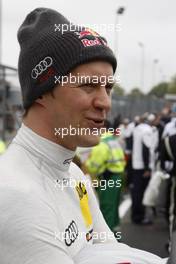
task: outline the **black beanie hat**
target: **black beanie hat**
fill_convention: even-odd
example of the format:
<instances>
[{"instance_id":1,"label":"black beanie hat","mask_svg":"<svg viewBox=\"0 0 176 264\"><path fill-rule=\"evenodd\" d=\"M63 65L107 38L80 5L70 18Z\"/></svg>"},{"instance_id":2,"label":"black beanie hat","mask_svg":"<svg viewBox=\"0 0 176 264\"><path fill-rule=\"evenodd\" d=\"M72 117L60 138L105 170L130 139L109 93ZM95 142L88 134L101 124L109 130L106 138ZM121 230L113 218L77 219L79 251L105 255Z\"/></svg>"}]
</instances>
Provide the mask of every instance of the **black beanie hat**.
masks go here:
<instances>
[{"instance_id":1,"label":"black beanie hat","mask_svg":"<svg viewBox=\"0 0 176 264\"><path fill-rule=\"evenodd\" d=\"M108 61L112 66L115 73L117 62L116 64L116 59L111 49L108 47L105 39L91 29L85 28L71 24L66 18L56 11L46 8L38 8L29 13L18 31L18 39L21 49L18 64L18 71L20 83L22 91L23 101L23 107L26 109L32 105L34 101L45 93L52 90L56 85L56 76L60 78L65 76L78 65L88 62L98 60Z\"/></svg>"}]
</instances>

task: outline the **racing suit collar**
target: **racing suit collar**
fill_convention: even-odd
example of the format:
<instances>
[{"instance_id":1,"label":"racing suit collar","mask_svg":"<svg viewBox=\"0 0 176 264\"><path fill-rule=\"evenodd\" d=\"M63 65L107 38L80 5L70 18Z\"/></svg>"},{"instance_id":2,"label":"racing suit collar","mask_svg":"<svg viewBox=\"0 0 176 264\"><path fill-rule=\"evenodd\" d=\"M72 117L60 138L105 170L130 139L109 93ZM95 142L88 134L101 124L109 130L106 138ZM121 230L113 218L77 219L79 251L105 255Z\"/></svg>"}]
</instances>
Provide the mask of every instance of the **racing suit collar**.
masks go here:
<instances>
[{"instance_id":1,"label":"racing suit collar","mask_svg":"<svg viewBox=\"0 0 176 264\"><path fill-rule=\"evenodd\" d=\"M20 145L33 152L45 160L46 159L51 162L58 166L61 170L66 171L68 170L71 162L75 154L75 151L72 151L67 149L62 146L42 137L33 131L22 123L22 125L17 134L14 140L14 143L20 144Z\"/></svg>"}]
</instances>

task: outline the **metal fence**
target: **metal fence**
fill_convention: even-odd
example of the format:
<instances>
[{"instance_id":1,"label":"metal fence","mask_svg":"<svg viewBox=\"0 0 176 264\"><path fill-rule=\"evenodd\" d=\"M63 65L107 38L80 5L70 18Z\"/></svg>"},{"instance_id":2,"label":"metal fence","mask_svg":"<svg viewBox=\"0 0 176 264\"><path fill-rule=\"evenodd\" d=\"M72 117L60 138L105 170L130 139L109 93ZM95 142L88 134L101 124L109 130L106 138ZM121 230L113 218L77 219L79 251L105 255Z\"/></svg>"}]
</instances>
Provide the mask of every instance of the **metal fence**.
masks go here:
<instances>
[{"instance_id":1,"label":"metal fence","mask_svg":"<svg viewBox=\"0 0 176 264\"><path fill-rule=\"evenodd\" d=\"M149 96L141 97L140 97L118 96L114 95L113 94L112 103L112 107L110 115L110 119L113 120L116 116L120 115L123 118L127 118L125 117L132 119L137 115L141 115L146 112L152 113L159 112L160 112L163 107L167 104L166 100L153 97L147 97Z\"/></svg>"}]
</instances>

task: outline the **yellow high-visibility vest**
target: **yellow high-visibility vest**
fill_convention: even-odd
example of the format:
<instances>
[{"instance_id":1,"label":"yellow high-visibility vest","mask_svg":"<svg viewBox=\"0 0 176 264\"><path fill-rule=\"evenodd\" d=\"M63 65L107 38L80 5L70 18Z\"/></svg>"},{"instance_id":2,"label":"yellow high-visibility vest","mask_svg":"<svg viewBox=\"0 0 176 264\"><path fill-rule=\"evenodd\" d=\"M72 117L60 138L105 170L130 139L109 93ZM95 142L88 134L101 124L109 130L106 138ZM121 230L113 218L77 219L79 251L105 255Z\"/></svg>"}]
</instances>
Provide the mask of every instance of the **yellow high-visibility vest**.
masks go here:
<instances>
[{"instance_id":1,"label":"yellow high-visibility vest","mask_svg":"<svg viewBox=\"0 0 176 264\"><path fill-rule=\"evenodd\" d=\"M4 153L6 149L6 147L5 143L1 140L0 141L0 155Z\"/></svg>"},{"instance_id":2,"label":"yellow high-visibility vest","mask_svg":"<svg viewBox=\"0 0 176 264\"><path fill-rule=\"evenodd\" d=\"M102 173L106 170L110 170L108 171L116 173L120 173L124 172L126 162L125 161L124 151L123 150L118 141L117 137L113 135L108 133L107 135L103 135L102 139L99 145L95 146L92 150L90 156L86 162L86 166L90 174L97 175L103 174Z\"/></svg>"}]
</instances>

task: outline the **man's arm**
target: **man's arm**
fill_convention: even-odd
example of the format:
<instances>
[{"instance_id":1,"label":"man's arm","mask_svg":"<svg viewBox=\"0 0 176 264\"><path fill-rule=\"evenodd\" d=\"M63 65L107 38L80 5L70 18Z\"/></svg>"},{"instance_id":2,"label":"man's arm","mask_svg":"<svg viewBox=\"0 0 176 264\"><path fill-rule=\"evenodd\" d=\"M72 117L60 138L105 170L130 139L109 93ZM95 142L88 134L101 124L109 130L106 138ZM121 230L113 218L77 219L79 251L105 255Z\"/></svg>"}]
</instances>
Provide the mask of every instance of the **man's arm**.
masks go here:
<instances>
[{"instance_id":1,"label":"man's arm","mask_svg":"<svg viewBox=\"0 0 176 264\"><path fill-rule=\"evenodd\" d=\"M57 217L53 208L43 199L31 193L15 191L11 189L8 190L0 189L0 209L1 213L0 226L0 255L1 263L10 263L17 264L21 263L26 264L57 264L59 263L70 264L74 263L68 254L61 240L58 235L60 231L58 230Z\"/></svg>"},{"instance_id":2,"label":"man's arm","mask_svg":"<svg viewBox=\"0 0 176 264\"><path fill-rule=\"evenodd\" d=\"M145 171L144 176L148 177L149 175L150 177L150 170L151 172L150 164L151 148L151 144L152 144L151 140L152 136L152 133L148 131L146 131L143 136L142 149L142 153L144 165L144 169Z\"/></svg>"}]
</instances>

